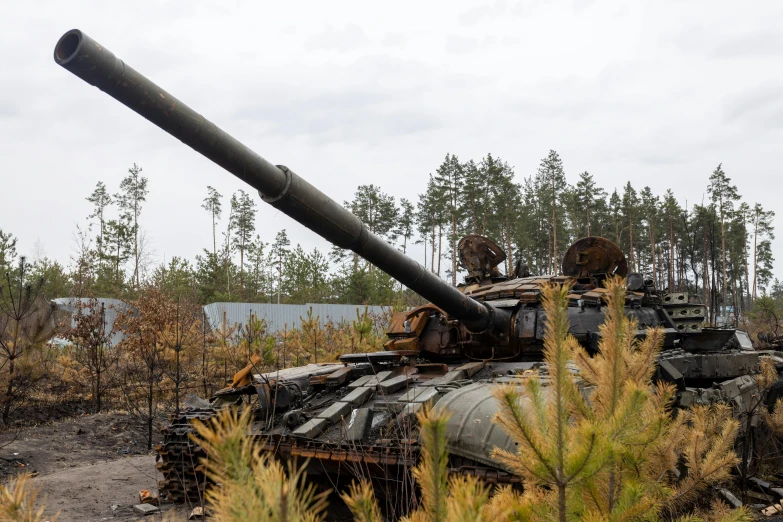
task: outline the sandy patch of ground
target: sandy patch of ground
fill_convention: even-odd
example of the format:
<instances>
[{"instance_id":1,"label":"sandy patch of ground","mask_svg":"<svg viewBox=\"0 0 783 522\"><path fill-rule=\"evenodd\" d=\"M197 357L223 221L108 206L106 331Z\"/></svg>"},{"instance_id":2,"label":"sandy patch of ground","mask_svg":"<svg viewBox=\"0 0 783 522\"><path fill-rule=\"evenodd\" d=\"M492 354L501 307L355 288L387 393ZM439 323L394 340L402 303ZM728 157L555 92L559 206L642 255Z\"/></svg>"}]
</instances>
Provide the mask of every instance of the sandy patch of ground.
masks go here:
<instances>
[{"instance_id":1,"label":"sandy patch of ground","mask_svg":"<svg viewBox=\"0 0 783 522\"><path fill-rule=\"evenodd\" d=\"M42 424L15 432L0 433L0 444L15 437L14 441L0 449L0 478L5 481L12 475L24 471L33 473L47 503L47 514L60 513L58 522L111 520L116 521L161 520L161 517L143 517L133 512L132 506L138 503L138 491L145 488L157 493L157 480L162 477L156 472L154 455L147 449L146 428L123 413L85 415L52 423ZM172 511L173 520L185 520L187 513L183 507L162 505L162 511ZM160 437L156 429L152 440L157 443Z\"/></svg>"},{"instance_id":2,"label":"sandy patch of ground","mask_svg":"<svg viewBox=\"0 0 783 522\"><path fill-rule=\"evenodd\" d=\"M132 506L138 502L138 493L140 489L149 489L156 492L157 484L154 456L144 455L123 458L60 470L40 477L38 481L46 498L49 513L60 512L59 521L135 521L143 518L145 521L162 520L161 516L152 515L143 517L133 512ZM168 515L171 520L186 520L187 514L183 506L162 505L163 513L175 509Z\"/></svg>"}]
</instances>

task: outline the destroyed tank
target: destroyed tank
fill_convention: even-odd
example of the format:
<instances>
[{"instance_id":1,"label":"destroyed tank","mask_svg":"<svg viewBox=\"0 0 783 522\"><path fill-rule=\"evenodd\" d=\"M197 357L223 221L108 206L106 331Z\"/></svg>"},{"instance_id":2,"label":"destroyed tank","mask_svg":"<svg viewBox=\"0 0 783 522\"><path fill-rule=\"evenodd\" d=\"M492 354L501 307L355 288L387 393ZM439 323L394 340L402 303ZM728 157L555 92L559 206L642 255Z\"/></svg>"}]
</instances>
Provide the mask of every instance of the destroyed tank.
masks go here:
<instances>
[{"instance_id":1,"label":"destroyed tank","mask_svg":"<svg viewBox=\"0 0 783 522\"><path fill-rule=\"evenodd\" d=\"M60 39L54 51L55 62L112 97L256 189L263 200L340 248L351 250L430 302L426 305L393 315L384 352L342 355L337 363L315 364L258 374L253 363L235 375L232 385L187 410L164 429L165 441L158 449L158 468L164 476L159 488L170 501L199 502L206 480L197 464L204 451L189 439L193 419L206 419L222 408L240 403L255 410L252 435L277 458L307 460L309 477L325 477L334 486L358 476L372 477L378 494L390 497L410 494L405 478L418 459L418 443L415 414L427 404L452 412L447 429L451 471L477 476L490 483L516 483L520 480L490 457L493 447L512 449L515 444L492 420L497 408L490 391L495 383L514 382L515 376L541 367L545 317L540 300L542 286L552 283L572 284L568 311L571 334L589 350L596 351L606 294L603 283L610 276L627 277L626 313L637 319L640 329L659 326L665 329L664 348L658 362L656 378L677 385L676 407L723 402L730 403L746 427L755 424L758 389L753 376L759 372L761 353L754 350L746 333L729 328L704 328L706 308L685 292L663 293L639 274L629 273L625 256L613 242L596 236L580 239L566 251L559 276L531 276L520 259L507 276L497 270L507 255L488 238L467 235L459 244L460 261L467 275L462 285L453 287L372 233L354 215L285 166L273 165L130 67L79 30L71 30Z\"/></svg>"}]
</instances>

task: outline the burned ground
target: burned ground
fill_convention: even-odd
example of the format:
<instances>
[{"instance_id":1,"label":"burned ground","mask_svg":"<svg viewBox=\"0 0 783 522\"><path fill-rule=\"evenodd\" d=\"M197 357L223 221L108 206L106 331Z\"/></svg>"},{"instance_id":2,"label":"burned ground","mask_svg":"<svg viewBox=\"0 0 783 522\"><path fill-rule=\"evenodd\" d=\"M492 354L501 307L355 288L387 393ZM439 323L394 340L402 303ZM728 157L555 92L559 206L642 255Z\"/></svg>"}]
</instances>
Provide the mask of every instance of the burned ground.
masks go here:
<instances>
[{"instance_id":1,"label":"burned ground","mask_svg":"<svg viewBox=\"0 0 783 522\"><path fill-rule=\"evenodd\" d=\"M0 473L4 481L14 474L25 471L33 473L49 508L47 513L60 512L59 521L138 520L141 516L133 513L132 506L138 503L138 493L140 489L158 490L154 455L147 449L146 428L125 413L104 414L85 414L52 422L38 424L3 432L0 441L14 440L0 450Z\"/></svg>"}]
</instances>

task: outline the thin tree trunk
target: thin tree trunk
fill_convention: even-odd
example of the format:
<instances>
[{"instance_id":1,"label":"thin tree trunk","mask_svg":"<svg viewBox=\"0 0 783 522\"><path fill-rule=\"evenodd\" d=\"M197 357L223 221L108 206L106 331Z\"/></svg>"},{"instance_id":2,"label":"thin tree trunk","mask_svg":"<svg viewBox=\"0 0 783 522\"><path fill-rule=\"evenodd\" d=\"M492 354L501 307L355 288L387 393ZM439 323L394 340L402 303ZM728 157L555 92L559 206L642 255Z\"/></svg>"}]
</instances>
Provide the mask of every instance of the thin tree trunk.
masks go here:
<instances>
[{"instance_id":1,"label":"thin tree trunk","mask_svg":"<svg viewBox=\"0 0 783 522\"><path fill-rule=\"evenodd\" d=\"M96 371L96 387L95 391L96 409L96 413L101 413L101 379L100 362Z\"/></svg>"},{"instance_id":2,"label":"thin tree trunk","mask_svg":"<svg viewBox=\"0 0 783 522\"><path fill-rule=\"evenodd\" d=\"M103 254L104 242L103 244L104 238L104 224L103 209L101 207L99 221L100 219L100 229L99 240L100 244L98 248L98 255L99 259L98 263L101 267L104 263Z\"/></svg>"},{"instance_id":3,"label":"thin tree trunk","mask_svg":"<svg viewBox=\"0 0 783 522\"><path fill-rule=\"evenodd\" d=\"M473 217L473 232L474 234L478 234L479 219L478 216L475 198L471 198L471 210Z\"/></svg>"},{"instance_id":4,"label":"thin tree trunk","mask_svg":"<svg viewBox=\"0 0 783 522\"><path fill-rule=\"evenodd\" d=\"M506 244L508 253L506 258L505 267L506 268L505 272L507 276L510 276L513 261L512 258L513 254L512 250L511 237L511 230L510 221L508 217L505 218L506 232Z\"/></svg>"},{"instance_id":5,"label":"thin tree trunk","mask_svg":"<svg viewBox=\"0 0 783 522\"><path fill-rule=\"evenodd\" d=\"M754 237L753 258L754 276L753 281L752 298L755 300L757 297L757 276L758 266L757 249L758 227L758 216L754 223Z\"/></svg>"},{"instance_id":6,"label":"thin tree trunk","mask_svg":"<svg viewBox=\"0 0 783 522\"><path fill-rule=\"evenodd\" d=\"M431 235L431 261L430 268L433 273L435 273L435 249L436 227L435 218L433 214L431 224L432 224Z\"/></svg>"},{"instance_id":7,"label":"thin tree trunk","mask_svg":"<svg viewBox=\"0 0 783 522\"><path fill-rule=\"evenodd\" d=\"M426 234L422 234L424 250L424 269L427 270L427 263L428 259L427 250L427 239Z\"/></svg>"},{"instance_id":8,"label":"thin tree trunk","mask_svg":"<svg viewBox=\"0 0 783 522\"><path fill-rule=\"evenodd\" d=\"M153 402L154 399L153 395L155 360L155 341L154 339L152 344L148 366L149 371L148 388L148 450L152 448L152 439L154 407ZM141 330L139 332L139 351L143 354L143 349L142 345L143 341Z\"/></svg>"},{"instance_id":9,"label":"thin tree trunk","mask_svg":"<svg viewBox=\"0 0 783 522\"><path fill-rule=\"evenodd\" d=\"M175 393L175 412L178 417L180 410L180 350L177 346L176 353L176 370Z\"/></svg>"},{"instance_id":10,"label":"thin tree trunk","mask_svg":"<svg viewBox=\"0 0 783 522\"><path fill-rule=\"evenodd\" d=\"M553 251L552 261L554 265L553 270L553 274L557 275L558 254L557 249L557 215L556 194L556 190L553 176L553 224L552 222L553 237L552 244L553 248L552 253Z\"/></svg>"},{"instance_id":11,"label":"thin tree trunk","mask_svg":"<svg viewBox=\"0 0 783 522\"><path fill-rule=\"evenodd\" d=\"M564 485L558 484L558 508L559 522L567 522L567 515L566 492L566 486Z\"/></svg>"},{"instance_id":12,"label":"thin tree trunk","mask_svg":"<svg viewBox=\"0 0 783 522\"><path fill-rule=\"evenodd\" d=\"M674 244L673 223L670 219L670 241L669 248L670 252L669 257L669 291L672 292L674 288L675 284L675 279L674 275L675 263L674 259L675 249Z\"/></svg>"},{"instance_id":13,"label":"thin tree trunk","mask_svg":"<svg viewBox=\"0 0 783 522\"><path fill-rule=\"evenodd\" d=\"M723 279L722 286L722 293L723 301L722 305L724 322L725 320L726 322L727 314L727 261L725 243L725 221L724 212L722 204L722 196L720 200L721 210L721 239L722 261L722 275Z\"/></svg>"},{"instance_id":14,"label":"thin tree trunk","mask_svg":"<svg viewBox=\"0 0 783 522\"><path fill-rule=\"evenodd\" d=\"M244 238L242 238L240 245L240 288L244 290L244 270L243 266L244 258Z\"/></svg>"},{"instance_id":15,"label":"thin tree trunk","mask_svg":"<svg viewBox=\"0 0 783 522\"><path fill-rule=\"evenodd\" d=\"M655 244L654 225L651 216L650 219L650 230L651 252L652 278L657 284L656 260L655 257Z\"/></svg>"},{"instance_id":16,"label":"thin tree trunk","mask_svg":"<svg viewBox=\"0 0 783 522\"><path fill-rule=\"evenodd\" d=\"M278 263L278 274L279 272L278 279L277 300L277 304L280 304L281 289L282 281L282 255L280 255ZM356 269L356 260L355 258L354 269L355 271Z\"/></svg>"},{"instance_id":17,"label":"thin tree trunk","mask_svg":"<svg viewBox=\"0 0 783 522\"><path fill-rule=\"evenodd\" d=\"M732 296L734 308L734 319L733 324L735 328L737 325L740 313L740 309L737 305L737 283L736 278L732 278Z\"/></svg>"},{"instance_id":18,"label":"thin tree trunk","mask_svg":"<svg viewBox=\"0 0 783 522\"><path fill-rule=\"evenodd\" d=\"M678 270L678 277L676 283L677 288L679 289L683 287L683 282L686 278L686 272L685 261L686 257L684 251L684 246L681 246L678 250L677 258ZM698 295L698 277L695 277L694 282L696 286L696 292Z\"/></svg>"},{"instance_id":19,"label":"thin tree trunk","mask_svg":"<svg viewBox=\"0 0 783 522\"><path fill-rule=\"evenodd\" d=\"M745 282L745 291L747 299L749 300L751 296L750 291L749 268L749 263L748 256L749 256L747 243L748 243L746 223L743 217L743 258L744 262Z\"/></svg>"},{"instance_id":20,"label":"thin tree trunk","mask_svg":"<svg viewBox=\"0 0 783 522\"><path fill-rule=\"evenodd\" d=\"M136 288L138 289L140 286L139 260L138 245L138 226L136 222L134 224L134 250L135 264Z\"/></svg>"},{"instance_id":21,"label":"thin tree trunk","mask_svg":"<svg viewBox=\"0 0 783 522\"><path fill-rule=\"evenodd\" d=\"M629 260L630 266L632 271L636 271L636 267L634 255L633 240L632 226L632 222L629 211Z\"/></svg>"},{"instance_id":22,"label":"thin tree trunk","mask_svg":"<svg viewBox=\"0 0 783 522\"><path fill-rule=\"evenodd\" d=\"M115 263L115 285L116 289L117 297L119 297L120 290L119 277L119 266L120 248L119 237L117 243L117 255Z\"/></svg>"},{"instance_id":23,"label":"thin tree trunk","mask_svg":"<svg viewBox=\"0 0 783 522\"><path fill-rule=\"evenodd\" d=\"M586 206L586 216L587 234L588 238L591 234L590 217L590 211L589 202Z\"/></svg>"},{"instance_id":24,"label":"thin tree trunk","mask_svg":"<svg viewBox=\"0 0 783 522\"><path fill-rule=\"evenodd\" d=\"M202 332L203 336L202 355L202 383L204 391L204 396L207 397L210 395L208 391L207 379L208 375L207 358L206 326L207 320L206 312L202 310Z\"/></svg>"},{"instance_id":25,"label":"thin tree trunk","mask_svg":"<svg viewBox=\"0 0 783 522\"><path fill-rule=\"evenodd\" d=\"M552 274L552 262L551 255L552 249L551 232L551 228L547 230L547 236L548 242L547 246L546 267L546 272Z\"/></svg>"},{"instance_id":26,"label":"thin tree trunk","mask_svg":"<svg viewBox=\"0 0 783 522\"><path fill-rule=\"evenodd\" d=\"M9 357L8 360L9 366L8 381L4 398L5 402L3 410L3 424L7 426L10 416L10 412L13 396L13 388L15 368L15 357ZM18 340L18 336L15 336L15 341L14 346L16 346L16 340Z\"/></svg>"},{"instance_id":27,"label":"thin tree trunk","mask_svg":"<svg viewBox=\"0 0 783 522\"><path fill-rule=\"evenodd\" d=\"M711 275L711 289L713 312L713 316L716 320L719 309L717 301L718 297L717 286L718 283L716 277L716 263L714 229L714 223L712 223L710 227L710 241ZM713 326L717 326L717 321L714 319ZM725 316L723 316L723 320L725 321Z\"/></svg>"},{"instance_id":28,"label":"thin tree trunk","mask_svg":"<svg viewBox=\"0 0 783 522\"><path fill-rule=\"evenodd\" d=\"M438 257L437 270L437 274L440 278L441 270L442 248L442 226L440 223L438 226Z\"/></svg>"},{"instance_id":29,"label":"thin tree trunk","mask_svg":"<svg viewBox=\"0 0 783 522\"><path fill-rule=\"evenodd\" d=\"M457 243L456 234L457 236L456 227L456 214L454 210L452 213L452 235L451 239L452 245L452 285L456 287L457 281Z\"/></svg>"},{"instance_id":30,"label":"thin tree trunk","mask_svg":"<svg viewBox=\"0 0 783 522\"><path fill-rule=\"evenodd\" d=\"M706 225L703 231L703 279L704 299L704 303L710 307L710 324L712 324L711 304L709 288L709 276L707 256L707 236Z\"/></svg>"}]
</instances>

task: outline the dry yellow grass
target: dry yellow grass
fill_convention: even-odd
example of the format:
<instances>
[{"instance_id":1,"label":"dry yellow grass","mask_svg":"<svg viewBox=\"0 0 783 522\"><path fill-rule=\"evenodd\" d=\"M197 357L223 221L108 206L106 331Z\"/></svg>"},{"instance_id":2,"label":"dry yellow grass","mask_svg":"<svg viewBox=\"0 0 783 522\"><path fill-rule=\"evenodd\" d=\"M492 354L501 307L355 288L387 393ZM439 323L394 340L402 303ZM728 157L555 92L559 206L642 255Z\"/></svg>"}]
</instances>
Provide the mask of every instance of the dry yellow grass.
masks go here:
<instances>
[{"instance_id":1,"label":"dry yellow grass","mask_svg":"<svg viewBox=\"0 0 783 522\"><path fill-rule=\"evenodd\" d=\"M42 522L46 521L53 522L57 519L57 515L45 515L46 505L44 501L39 502L40 488L36 486L30 474L24 473L9 481L7 485L0 486L0 522Z\"/></svg>"}]
</instances>

